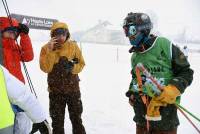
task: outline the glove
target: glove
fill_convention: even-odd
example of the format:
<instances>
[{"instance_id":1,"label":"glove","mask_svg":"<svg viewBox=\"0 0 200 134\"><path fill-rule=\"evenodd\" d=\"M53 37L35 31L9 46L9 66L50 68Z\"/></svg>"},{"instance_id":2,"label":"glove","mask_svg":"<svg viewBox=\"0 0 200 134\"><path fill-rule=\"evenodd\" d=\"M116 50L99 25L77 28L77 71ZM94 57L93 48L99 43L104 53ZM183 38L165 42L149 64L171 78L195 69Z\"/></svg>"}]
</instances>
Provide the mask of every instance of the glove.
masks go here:
<instances>
[{"instance_id":1,"label":"glove","mask_svg":"<svg viewBox=\"0 0 200 134\"><path fill-rule=\"evenodd\" d=\"M74 66L74 62L72 61L70 61L65 57L64 56L60 58L59 62L67 72L67 73L72 71L72 70Z\"/></svg>"},{"instance_id":2,"label":"glove","mask_svg":"<svg viewBox=\"0 0 200 134\"><path fill-rule=\"evenodd\" d=\"M18 26L19 33L21 33L28 34L29 32L29 27L24 24L19 23L19 28Z\"/></svg>"},{"instance_id":3,"label":"glove","mask_svg":"<svg viewBox=\"0 0 200 134\"><path fill-rule=\"evenodd\" d=\"M180 96L181 93L180 92L174 85L167 85L169 86L165 86L161 94L157 97L155 97L155 100L163 102L168 104L172 104L175 103L176 99L176 97Z\"/></svg>"},{"instance_id":4,"label":"glove","mask_svg":"<svg viewBox=\"0 0 200 134\"><path fill-rule=\"evenodd\" d=\"M34 123L32 126L32 132L31 130L30 134L33 134L39 130L40 133L43 134L51 134L51 130L49 125L47 121L46 120L40 123Z\"/></svg>"},{"instance_id":5,"label":"glove","mask_svg":"<svg viewBox=\"0 0 200 134\"><path fill-rule=\"evenodd\" d=\"M152 99L149 104L147 108L147 117L146 115L147 120L149 120L156 121L161 120L160 111L159 112L160 106L167 106L167 103L155 100L156 97L155 97L153 98Z\"/></svg>"},{"instance_id":6,"label":"glove","mask_svg":"<svg viewBox=\"0 0 200 134\"><path fill-rule=\"evenodd\" d=\"M132 107L134 104L134 98L135 100L133 93L134 92L128 91L126 93L126 97L129 97L129 103Z\"/></svg>"}]
</instances>

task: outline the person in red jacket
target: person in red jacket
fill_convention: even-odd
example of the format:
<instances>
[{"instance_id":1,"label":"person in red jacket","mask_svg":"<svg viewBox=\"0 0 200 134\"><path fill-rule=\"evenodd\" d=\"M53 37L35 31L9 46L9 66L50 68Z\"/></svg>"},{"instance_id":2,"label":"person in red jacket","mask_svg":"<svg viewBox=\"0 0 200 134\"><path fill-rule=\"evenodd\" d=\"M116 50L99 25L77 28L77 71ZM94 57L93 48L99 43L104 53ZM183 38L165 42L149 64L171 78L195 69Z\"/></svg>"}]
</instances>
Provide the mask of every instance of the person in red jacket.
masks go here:
<instances>
[{"instance_id":1,"label":"person in red jacket","mask_svg":"<svg viewBox=\"0 0 200 134\"><path fill-rule=\"evenodd\" d=\"M9 19L6 17L0 17L0 28L2 36L2 44L3 58L3 66L7 68L11 74L12 74L24 83L26 83L25 82L21 69L20 61L27 62L32 61L34 56L33 53L32 44L30 38L28 34L29 33L29 29L26 25L19 23L18 22L16 19L12 19L12 26L10 23ZM16 41L16 40L20 35L20 44L18 45Z\"/></svg>"},{"instance_id":2,"label":"person in red jacket","mask_svg":"<svg viewBox=\"0 0 200 134\"><path fill-rule=\"evenodd\" d=\"M32 60L33 60L34 55L33 54L32 44L30 38L28 34L29 32L29 28L24 24L19 23L16 19L12 18L4 17L0 17L0 29L1 33L0 52L0 63L6 68L7 68L10 73L25 84L25 80L22 73L21 66L21 62L28 62ZM26 134L30 132L31 123L25 113L20 111L18 108L15 107L13 108L16 113L15 128L15 133ZM19 45L17 41L17 40L19 36L20 37L19 41Z\"/></svg>"}]
</instances>

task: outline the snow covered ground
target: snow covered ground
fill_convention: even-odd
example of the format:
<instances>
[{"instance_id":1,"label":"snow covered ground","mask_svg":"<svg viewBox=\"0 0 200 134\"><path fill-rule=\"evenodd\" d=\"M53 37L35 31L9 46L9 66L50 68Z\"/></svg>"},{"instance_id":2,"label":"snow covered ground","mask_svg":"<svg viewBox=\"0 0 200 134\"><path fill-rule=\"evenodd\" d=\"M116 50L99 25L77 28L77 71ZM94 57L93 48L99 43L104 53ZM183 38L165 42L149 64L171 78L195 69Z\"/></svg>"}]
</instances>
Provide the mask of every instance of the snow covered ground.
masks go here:
<instances>
[{"instance_id":1,"label":"snow covered ground","mask_svg":"<svg viewBox=\"0 0 200 134\"><path fill-rule=\"evenodd\" d=\"M130 56L131 56L128 52L129 46L100 45L96 44L90 44L82 43L81 46L86 65L83 71L80 75L81 82L80 83L84 111L82 116L85 127L88 134L135 134L135 125L132 119L134 115L132 108L128 105L128 100L124 95L128 88L129 83L131 78L130 71ZM41 71L39 67L39 55L41 46L46 42L41 42L34 41L33 44L35 55L34 61L27 63L27 67L31 78L39 99L42 104L47 112L48 114L48 94L47 89L46 74ZM182 97L182 102L181 104L198 116L200 115L200 108L198 104L199 100L200 92L200 86L199 82L200 78L200 64L199 60L200 54L198 53L189 53L189 58L191 65L195 72L194 75L194 80L191 86L186 89L185 93ZM179 115L181 124L178 130L178 134L197 134L196 130L192 127L190 123L180 114ZM68 117L68 113L66 108L65 130L67 134L72 134L71 129L71 124ZM196 122L197 125L200 129L200 124ZM50 117L49 119L50 123L51 121Z\"/></svg>"}]
</instances>

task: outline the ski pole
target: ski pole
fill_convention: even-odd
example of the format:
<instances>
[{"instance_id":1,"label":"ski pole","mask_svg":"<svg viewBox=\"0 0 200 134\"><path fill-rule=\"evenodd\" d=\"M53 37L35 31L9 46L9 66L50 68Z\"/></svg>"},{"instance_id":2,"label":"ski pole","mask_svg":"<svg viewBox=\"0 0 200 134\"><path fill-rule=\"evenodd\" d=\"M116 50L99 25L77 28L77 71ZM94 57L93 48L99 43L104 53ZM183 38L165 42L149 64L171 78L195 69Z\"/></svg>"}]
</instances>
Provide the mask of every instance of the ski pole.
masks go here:
<instances>
[{"instance_id":1,"label":"ski pole","mask_svg":"<svg viewBox=\"0 0 200 134\"><path fill-rule=\"evenodd\" d=\"M190 119L183 111L180 107L177 107L178 109L182 114L192 125L197 131L199 134L200 134L200 131L197 127ZM176 106L177 106L177 105L176 104Z\"/></svg>"},{"instance_id":2,"label":"ski pole","mask_svg":"<svg viewBox=\"0 0 200 134\"><path fill-rule=\"evenodd\" d=\"M179 102L175 102L175 105L180 108L191 116L195 119L200 122L200 119L192 113L185 108L179 104L177 103Z\"/></svg>"}]
</instances>

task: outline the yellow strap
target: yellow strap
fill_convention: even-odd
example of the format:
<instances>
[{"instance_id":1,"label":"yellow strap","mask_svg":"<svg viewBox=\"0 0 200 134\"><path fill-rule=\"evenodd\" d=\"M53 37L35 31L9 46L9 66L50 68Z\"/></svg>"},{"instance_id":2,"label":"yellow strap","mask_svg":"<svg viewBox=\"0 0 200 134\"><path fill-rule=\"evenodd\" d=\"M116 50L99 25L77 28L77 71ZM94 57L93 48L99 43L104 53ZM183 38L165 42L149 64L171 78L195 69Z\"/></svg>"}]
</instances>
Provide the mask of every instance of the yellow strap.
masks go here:
<instances>
[{"instance_id":1,"label":"yellow strap","mask_svg":"<svg viewBox=\"0 0 200 134\"><path fill-rule=\"evenodd\" d=\"M10 104L7 93L6 88L5 80L3 71L0 65L0 129L1 129L5 128L14 124L14 113Z\"/></svg>"}]
</instances>

